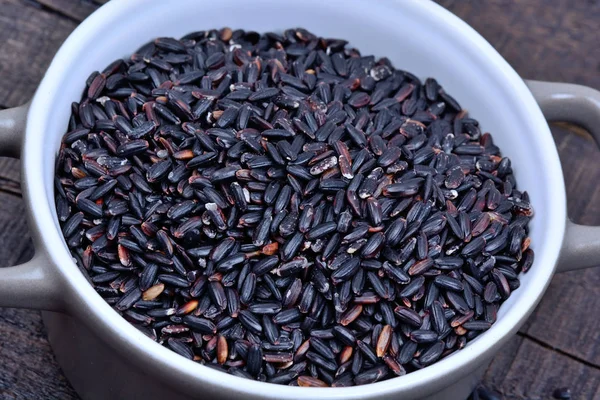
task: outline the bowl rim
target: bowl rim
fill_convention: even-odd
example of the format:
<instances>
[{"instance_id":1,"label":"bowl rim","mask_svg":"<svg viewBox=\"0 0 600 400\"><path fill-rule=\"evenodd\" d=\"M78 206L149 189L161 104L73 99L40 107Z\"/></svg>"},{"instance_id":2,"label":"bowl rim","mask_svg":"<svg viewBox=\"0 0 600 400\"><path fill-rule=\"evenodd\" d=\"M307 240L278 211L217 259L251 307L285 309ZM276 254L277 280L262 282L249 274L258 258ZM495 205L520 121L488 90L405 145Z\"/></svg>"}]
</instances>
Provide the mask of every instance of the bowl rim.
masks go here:
<instances>
[{"instance_id":1,"label":"bowl rim","mask_svg":"<svg viewBox=\"0 0 600 400\"><path fill-rule=\"evenodd\" d=\"M556 218L552 229L544 233L544 248L536 251L537 281L528 285L522 301L527 307L511 307L501 321L462 350L421 370L399 377L376 383L348 388L302 388L279 385L275 386L222 373L184 358L148 338L111 308L95 291L77 267L65 246L53 216L54 199L39 201L48 197L44 189L41 161L45 151L42 140L34 140L37 134L44 131L45 123L51 119L49 104L60 89L56 77L66 73L71 57L87 50L86 43L113 18L128 12L135 12L135 8L146 0L111 1L100 8L84 21L70 35L56 54L34 96L28 116L22 157L23 185L24 198L30 213L30 222L41 234L40 245L46 249L55 270L64 282L65 295L72 297L75 303L68 306L68 311L76 318L105 335L106 342L121 349L127 349L133 360L153 359L149 371L169 371L186 379L192 379L194 384L209 386L213 389L259 397L263 396L290 399L308 395L320 398L367 398L401 392L409 393L440 382L455 382L458 375L476 368L485 356L489 356L515 332L539 301L554 272L565 230L566 214L565 187L557 151L548 126L539 107L522 79L491 45L470 26L453 14L435 3L416 0L387 0L386 7L435 19L463 41L464 47L486 58L491 73L512 91L512 98L521 105L529 115L529 120L544 154L544 172L554 177L553 198L548 200L549 210Z\"/></svg>"}]
</instances>

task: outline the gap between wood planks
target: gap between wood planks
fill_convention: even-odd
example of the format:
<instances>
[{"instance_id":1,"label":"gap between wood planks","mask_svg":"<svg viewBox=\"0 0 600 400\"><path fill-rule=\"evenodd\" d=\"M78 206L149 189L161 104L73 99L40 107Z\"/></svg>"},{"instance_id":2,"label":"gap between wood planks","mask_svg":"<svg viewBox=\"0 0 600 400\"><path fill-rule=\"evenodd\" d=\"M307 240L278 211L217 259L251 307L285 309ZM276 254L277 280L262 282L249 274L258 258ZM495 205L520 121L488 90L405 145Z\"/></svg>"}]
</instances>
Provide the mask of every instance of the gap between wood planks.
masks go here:
<instances>
[{"instance_id":1,"label":"gap between wood planks","mask_svg":"<svg viewBox=\"0 0 600 400\"><path fill-rule=\"evenodd\" d=\"M586 360L570 353L553 346L549 344L544 341L537 338L526 333L519 331L517 335L526 339L530 340L535 343L542 347L560 354L582 364L594 369L600 370L600 365L594 363Z\"/></svg>"},{"instance_id":2,"label":"gap between wood planks","mask_svg":"<svg viewBox=\"0 0 600 400\"><path fill-rule=\"evenodd\" d=\"M29 0L25 2L31 6L36 7L51 14L56 15L69 20L78 24L101 5L107 2L107 0Z\"/></svg>"},{"instance_id":3,"label":"gap between wood planks","mask_svg":"<svg viewBox=\"0 0 600 400\"><path fill-rule=\"evenodd\" d=\"M65 18L75 23L79 24L81 21L74 18L61 12L55 8L51 7L47 5L43 4L36 0L24 0L25 5L28 6L40 9L50 14L59 16L60 17Z\"/></svg>"},{"instance_id":4,"label":"gap between wood planks","mask_svg":"<svg viewBox=\"0 0 600 400\"><path fill-rule=\"evenodd\" d=\"M22 191L21 193L20 183L13 180L2 177L0 177L0 193L5 193L20 198L22 197Z\"/></svg>"}]
</instances>

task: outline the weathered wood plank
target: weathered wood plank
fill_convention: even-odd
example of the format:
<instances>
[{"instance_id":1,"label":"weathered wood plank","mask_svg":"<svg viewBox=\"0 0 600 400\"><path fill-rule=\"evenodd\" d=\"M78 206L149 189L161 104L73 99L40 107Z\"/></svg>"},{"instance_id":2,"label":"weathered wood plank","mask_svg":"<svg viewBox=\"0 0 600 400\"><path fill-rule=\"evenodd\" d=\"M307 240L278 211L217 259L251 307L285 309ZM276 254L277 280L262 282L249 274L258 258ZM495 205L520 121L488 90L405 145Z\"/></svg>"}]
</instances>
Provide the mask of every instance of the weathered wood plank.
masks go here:
<instances>
[{"instance_id":1,"label":"weathered wood plank","mask_svg":"<svg viewBox=\"0 0 600 400\"><path fill-rule=\"evenodd\" d=\"M481 1L477 0L435 0L468 23L491 43L524 78L578 83L600 88L600 74L598 74L598 60L600 60L600 47L598 47L597 22L600 17L600 3L596 1L585 1L575 2L568 0L522 0L516 1L494 0Z\"/></svg>"},{"instance_id":2,"label":"weathered wood plank","mask_svg":"<svg viewBox=\"0 0 600 400\"><path fill-rule=\"evenodd\" d=\"M76 21L81 21L98 8L99 6L89 1L79 0L35 0L40 4L64 16Z\"/></svg>"},{"instance_id":3,"label":"weathered wood plank","mask_svg":"<svg viewBox=\"0 0 600 400\"><path fill-rule=\"evenodd\" d=\"M2 368L0 368L0 399L62 399L66 400L79 399L62 373L54 357L47 339L40 313L36 311L11 309L0 309L0 335L3 339L0 343L0 358L2 362Z\"/></svg>"},{"instance_id":4,"label":"weathered wood plank","mask_svg":"<svg viewBox=\"0 0 600 400\"><path fill-rule=\"evenodd\" d=\"M24 217L25 213L23 201L19 197L0 192L0 223L3 227L0 230L0 267L12 266L22 262L33 255L31 242L26 220Z\"/></svg>"},{"instance_id":5,"label":"weathered wood plank","mask_svg":"<svg viewBox=\"0 0 600 400\"><path fill-rule=\"evenodd\" d=\"M0 6L0 79L0 108L17 106L29 100L35 90L54 54L69 33L75 28L76 24L54 14L47 12L28 3L15 0L3 0ZM20 195L20 190L14 183L19 182L20 170L19 161L7 158L0 158L0 191L6 191Z\"/></svg>"},{"instance_id":6,"label":"weathered wood plank","mask_svg":"<svg viewBox=\"0 0 600 400\"><path fill-rule=\"evenodd\" d=\"M59 399L75 399L75 394L64 377L51 351L42 322L40 313L36 311L0 308L0 390L0 399L27 399L36 398ZM25 220L23 203L22 199L0 192L0 220L3 227L0 231L0 267L15 265L27 261L33 254L33 249Z\"/></svg>"},{"instance_id":7,"label":"weathered wood plank","mask_svg":"<svg viewBox=\"0 0 600 400\"><path fill-rule=\"evenodd\" d=\"M30 99L56 51L67 36L77 26L74 22L34 7L17 0L2 0L0 16L0 83L0 106L7 107L13 107L24 103Z\"/></svg>"},{"instance_id":8,"label":"weathered wood plank","mask_svg":"<svg viewBox=\"0 0 600 400\"><path fill-rule=\"evenodd\" d=\"M568 353L600 366L600 348L596 345L600 340L600 321L596 318L600 304L600 268L558 274L554 278L542 301L524 328L524 332ZM554 129L556 139L563 166L568 194L568 205L569 213L577 222L600 225L600 192L596 183L600 181L600 166L598 162L599 153L590 138L571 134L559 129Z\"/></svg>"},{"instance_id":9,"label":"weathered wood plank","mask_svg":"<svg viewBox=\"0 0 600 400\"><path fill-rule=\"evenodd\" d=\"M519 351L524 339L519 336L514 336L505 346L501 351L492 361L486 371L484 378L484 383L487 387L502 390L502 382L508 373L514 361L516 355Z\"/></svg>"},{"instance_id":10,"label":"weathered wood plank","mask_svg":"<svg viewBox=\"0 0 600 400\"><path fill-rule=\"evenodd\" d=\"M600 369L582 364L571 358L540 345L533 341L522 337L515 337L495 359L486 372L486 385L502 392L504 400L521 400L525 399L536 400L551 399L553 391L558 388L567 387L571 389L573 399L596 399L600 389Z\"/></svg>"}]
</instances>

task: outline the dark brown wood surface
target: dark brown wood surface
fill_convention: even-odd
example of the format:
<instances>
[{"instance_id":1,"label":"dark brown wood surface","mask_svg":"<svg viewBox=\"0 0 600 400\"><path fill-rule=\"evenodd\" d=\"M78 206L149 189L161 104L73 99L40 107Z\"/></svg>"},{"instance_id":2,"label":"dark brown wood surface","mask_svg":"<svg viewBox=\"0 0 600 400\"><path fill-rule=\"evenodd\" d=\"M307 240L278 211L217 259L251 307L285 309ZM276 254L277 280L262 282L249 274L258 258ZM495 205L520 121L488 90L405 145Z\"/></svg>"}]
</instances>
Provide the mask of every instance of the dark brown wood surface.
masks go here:
<instances>
[{"instance_id":1,"label":"dark brown wood surface","mask_svg":"<svg viewBox=\"0 0 600 400\"><path fill-rule=\"evenodd\" d=\"M555 276L543 300L527 323L487 370L484 383L502 393L505 399L550 399L555 388L569 386L575 399L600 399L600 268L564 273ZM468 22L494 46L524 78L572 82L600 88L600 0L438 0L439 3ZM19 105L30 98L56 50L77 24L105 0L0 0L0 109ZM13 309L0 309L0 399L77 399L76 395L63 375L53 356L38 312ZM578 223L600 225L600 169L599 153L586 133L571 126L557 123L552 129L564 168L570 214ZM16 160L0 159L0 268L26 261L33 253L25 220L19 185L19 165Z\"/></svg>"}]
</instances>

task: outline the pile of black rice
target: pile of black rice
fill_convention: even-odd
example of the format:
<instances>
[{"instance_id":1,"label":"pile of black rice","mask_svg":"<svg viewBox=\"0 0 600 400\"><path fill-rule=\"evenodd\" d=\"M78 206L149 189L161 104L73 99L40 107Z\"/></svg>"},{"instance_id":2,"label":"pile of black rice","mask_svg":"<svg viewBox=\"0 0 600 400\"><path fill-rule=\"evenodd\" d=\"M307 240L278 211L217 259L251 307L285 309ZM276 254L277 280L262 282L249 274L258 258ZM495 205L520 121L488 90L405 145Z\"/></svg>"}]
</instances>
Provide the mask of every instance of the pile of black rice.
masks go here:
<instances>
[{"instance_id":1,"label":"pile of black rice","mask_svg":"<svg viewBox=\"0 0 600 400\"><path fill-rule=\"evenodd\" d=\"M343 40L320 38L303 29L264 34L226 29L190 33L179 40L161 37L141 47L128 60L118 60L88 78L81 102L72 104L72 116L58 156L56 171L56 207L66 242L98 293L124 317L150 337L186 358L238 376L287 385L341 387L375 382L419 370L460 349L495 323L498 308L519 285L518 273L528 271L534 258L526 228L533 213L527 193L517 190L509 158L503 158L493 140L433 78L422 81L409 72L394 69L388 59L362 55Z\"/></svg>"}]
</instances>

